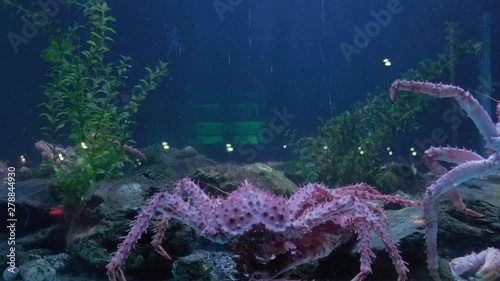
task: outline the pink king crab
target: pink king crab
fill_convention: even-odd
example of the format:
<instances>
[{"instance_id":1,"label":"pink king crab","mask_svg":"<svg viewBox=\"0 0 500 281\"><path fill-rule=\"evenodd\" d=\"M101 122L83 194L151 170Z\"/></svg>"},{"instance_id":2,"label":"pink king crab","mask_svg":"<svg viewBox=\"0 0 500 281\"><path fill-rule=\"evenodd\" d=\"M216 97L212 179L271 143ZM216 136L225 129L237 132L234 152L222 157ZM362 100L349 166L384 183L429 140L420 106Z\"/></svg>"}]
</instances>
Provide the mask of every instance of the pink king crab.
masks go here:
<instances>
[{"instance_id":1,"label":"pink king crab","mask_svg":"<svg viewBox=\"0 0 500 281\"><path fill-rule=\"evenodd\" d=\"M500 250L493 248L488 248L476 254L473 252L470 254L463 257L456 258L450 261L449 265L452 273L459 281L460 279L460 275L466 272L474 269L479 268L475 275L479 280L484 281L492 281L497 280L500 276Z\"/></svg>"},{"instance_id":2,"label":"pink king crab","mask_svg":"<svg viewBox=\"0 0 500 281\"><path fill-rule=\"evenodd\" d=\"M161 192L152 197L141 211L122 242L106 267L109 280L126 281L121 265L142 234L147 228L156 212L162 213L160 223L153 238L152 244L158 253L166 258L170 258L161 245L163 234L171 217L177 219L194 229L198 234L218 243L228 243L236 254L243 258L244 267L250 265L256 272L250 278L254 280L272 279L280 274L301 264L307 263L328 255L334 249L351 238L356 231L358 236L361 259L360 271L352 280L363 280L371 271L371 258L375 255L370 248L370 229L381 238L398 273L398 280L405 280L408 269L384 224L385 216L383 209L371 199L411 206L421 206L420 202L389 195L383 195L367 184L355 184L334 189L330 189L320 184L311 183L299 188L288 198L273 195L256 187L245 180L239 187L226 198L211 198L195 183L189 179L182 179L172 192Z\"/></svg>"},{"instance_id":3,"label":"pink king crab","mask_svg":"<svg viewBox=\"0 0 500 281\"><path fill-rule=\"evenodd\" d=\"M439 178L428 187L424 196L424 216L426 224L425 235L426 241L428 270L435 281L441 280L437 271L438 266L437 255L437 231L438 227L437 214L437 207L438 197L444 194L448 196L457 210L465 214L481 218L483 215L466 207L455 187L470 179L483 176L492 172L500 167L500 127L499 123L495 124L487 113L470 93L456 86L413 81L397 80L390 87L390 97L393 101L398 90L406 90L429 95L438 98L453 97L472 120L485 140L488 153L488 157L484 158L480 155L470 150L448 147L432 147L424 152L424 158L431 171ZM436 161L445 161L457 165L449 171ZM500 118L500 103L497 107L497 114Z\"/></svg>"}]
</instances>

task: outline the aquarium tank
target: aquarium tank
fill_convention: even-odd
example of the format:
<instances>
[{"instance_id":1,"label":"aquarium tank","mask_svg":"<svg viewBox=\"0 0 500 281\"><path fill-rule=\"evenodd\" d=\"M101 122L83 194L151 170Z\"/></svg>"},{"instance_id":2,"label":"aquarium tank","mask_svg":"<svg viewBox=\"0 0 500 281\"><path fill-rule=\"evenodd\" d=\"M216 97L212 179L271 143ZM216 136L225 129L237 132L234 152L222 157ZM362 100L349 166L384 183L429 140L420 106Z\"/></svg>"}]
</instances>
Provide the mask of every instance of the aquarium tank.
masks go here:
<instances>
[{"instance_id":1,"label":"aquarium tank","mask_svg":"<svg viewBox=\"0 0 500 281\"><path fill-rule=\"evenodd\" d=\"M0 196L0 262L1 280L47 281L112 281L357 280L500 280L500 2L493 0L380 0L338 1L334 0L286 1L228 0L192 1L166 0L132 1L98 0L0 0L0 79L1 83Z\"/></svg>"}]
</instances>

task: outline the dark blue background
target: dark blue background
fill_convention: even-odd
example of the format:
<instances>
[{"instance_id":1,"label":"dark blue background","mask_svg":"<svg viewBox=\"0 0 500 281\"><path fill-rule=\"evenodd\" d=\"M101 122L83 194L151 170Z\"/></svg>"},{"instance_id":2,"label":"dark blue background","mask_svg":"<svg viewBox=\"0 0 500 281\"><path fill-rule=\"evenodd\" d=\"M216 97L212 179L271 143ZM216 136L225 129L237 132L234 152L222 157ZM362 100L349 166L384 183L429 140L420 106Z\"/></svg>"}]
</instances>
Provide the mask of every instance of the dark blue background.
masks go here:
<instances>
[{"instance_id":1,"label":"dark blue background","mask_svg":"<svg viewBox=\"0 0 500 281\"><path fill-rule=\"evenodd\" d=\"M424 57L433 57L445 47L445 22L458 22L462 33L462 38L480 40L481 17L482 11L490 11L492 20L492 51L493 81L499 82L499 5L491 1L450 0L446 1L426 0L419 1L401 0L402 12L392 17L390 22L348 64L338 45L342 42L354 44L355 27L364 28L373 18L370 12L386 9L388 1L361 0L357 1L320 0L300 1L266 1L244 0L231 11L224 13L224 21L219 18L212 1L188 1L172 0L124 1L110 0L111 14L118 20L113 26L118 32L112 45L111 59L122 54L132 56L134 69L130 76L132 82L143 77L143 66L152 66L160 59L168 60L170 74L159 86L158 91L147 98L136 117L135 139L139 148L166 140L173 146L197 145L192 124L209 118L198 111L196 105L211 103L222 104L224 109L215 119L229 122L233 120L268 120L273 117L273 108L280 110L286 106L288 112L296 115L289 126L306 135L314 134L318 124L318 119L330 116L329 94L337 112L348 110L354 101L365 99L368 92L377 92L377 87L385 87L408 68L415 68ZM45 120L37 115L42 111L37 105L44 101L42 85L46 83L47 68L38 56L47 43L41 31L15 54L7 38L9 32L20 34L23 23L14 11L3 8L0 12L0 65L1 99L0 122L1 126L0 159L16 164L21 153L34 162L40 159L33 146L34 142L42 138L40 128L45 125ZM438 119L449 103L440 103L421 119L422 129L397 139L395 152L405 154L416 138L425 138L433 128L441 126ZM475 89L478 83L479 67L478 58L469 58L457 67L456 81L462 87ZM227 156L221 146L199 147L208 155L222 159L248 160L237 153ZM256 160L271 158L281 145L277 137ZM247 113L235 111L234 104L259 103L259 111ZM67 23L82 19L62 8L57 17ZM466 122L463 144L469 143L467 132L474 136L477 131ZM170 49L174 30L178 35L180 46ZM387 57L392 61L392 67L385 67L381 61Z\"/></svg>"}]
</instances>

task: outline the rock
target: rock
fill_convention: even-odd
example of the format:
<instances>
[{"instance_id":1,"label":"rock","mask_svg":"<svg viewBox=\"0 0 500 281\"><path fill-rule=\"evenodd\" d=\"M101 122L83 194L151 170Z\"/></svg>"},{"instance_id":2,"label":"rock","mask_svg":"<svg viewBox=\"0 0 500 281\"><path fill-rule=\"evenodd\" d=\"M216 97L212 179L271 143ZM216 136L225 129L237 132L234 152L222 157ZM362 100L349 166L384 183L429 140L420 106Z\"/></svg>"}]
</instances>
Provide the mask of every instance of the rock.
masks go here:
<instances>
[{"instance_id":1,"label":"rock","mask_svg":"<svg viewBox=\"0 0 500 281\"><path fill-rule=\"evenodd\" d=\"M500 180L495 178L490 179L473 179L459 186L458 190L464 202L467 207L484 215L482 218L478 218L465 215L457 211L452 205L451 201L444 196L439 206L438 249L439 253L443 257L453 258L469 254L473 251L478 252L490 247L498 247L500 244L500 226L498 220L497 213L500 206Z\"/></svg>"},{"instance_id":2,"label":"rock","mask_svg":"<svg viewBox=\"0 0 500 281\"><path fill-rule=\"evenodd\" d=\"M19 269L16 267L10 267L10 266L6 268L3 273L3 280L8 281L15 280L19 272Z\"/></svg>"},{"instance_id":3,"label":"rock","mask_svg":"<svg viewBox=\"0 0 500 281\"><path fill-rule=\"evenodd\" d=\"M49 186L51 179L42 179L39 178L16 182L16 217L17 219L15 232L16 236L16 261L20 262L24 258L26 250L37 248L50 248L56 252L61 252L65 250L64 238L66 230L62 222L62 218L55 217L49 214L50 208L59 205L53 198L50 193ZM0 208L7 210L8 202L8 184L0 184ZM6 243L0 243L0 263L4 264L8 261L6 255L9 251L10 246ZM53 243L53 241L63 241L60 243Z\"/></svg>"},{"instance_id":4,"label":"rock","mask_svg":"<svg viewBox=\"0 0 500 281\"><path fill-rule=\"evenodd\" d=\"M43 229L55 222L54 218L49 215L49 211L51 207L58 205L58 203L51 197L48 185L51 179L41 179L34 179L16 182L16 215L17 219L16 228L16 236L20 237L29 233ZM0 208L7 211L8 197L8 184L0 184Z\"/></svg>"},{"instance_id":5,"label":"rock","mask_svg":"<svg viewBox=\"0 0 500 281\"><path fill-rule=\"evenodd\" d=\"M189 177L199 181L200 185L212 195L219 195L222 193L229 193L237 189L245 179L262 189L266 190L276 195L290 195L297 186L279 172L268 166L260 163L245 165L229 164L218 164L200 168Z\"/></svg>"},{"instance_id":6,"label":"rock","mask_svg":"<svg viewBox=\"0 0 500 281\"><path fill-rule=\"evenodd\" d=\"M172 271L175 281L186 281L190 280L195 281L200 281L213 280L210 275L212 268L209 264L207 259L204 255L196 254L191 254L191 255L179 258L174 262Z\"/></svg>"},{"instance_id":7,"label":"rock","mask_svg":"<svg viewBox=\"0 0 500 281\"><path fill-rule=\"evenodd\" d=\"M238 280L233 276L236 271L236 266L230 254L226 252L217 252L200 251L178 259L174 262L172 271L175 281L208 281L231 280Z\"/></svg>"},{"instance_id":8,"label":"rock","mask_svg":"<svg viewBox=\"0 0 500 281\"><path fill-rule=\"evenodd\" d=\"M183 178L196 171L197 168L215 164L216 162L198 153L195 148L188 146L180 150L172 147L165 150L161 144L150 146L142 150L147 156L149 160L145 165L151 165L154 167L159 167L163 169L171 169L176 175L176 180Z\"/></svg>"},{"instance_id":9,"label":"rock","mask_svg":"<svg viewBox=\"0 0 500 281\"><path fill-rule=\"evenodd\" d=\"M68 272L70 268L71 256L65 253L59 253L61 254L44 256L44 260L45 260L55 269L58 274L61 273Z\"/></svg>"},{"instance_id":10,"label":"rock","mask_svg":"<svg viewBox=\"0 0 500 281\"><path fill-rule=\"evenodd\" d=\"M60 238L61 231L59 227L53 225L43 229L23 236L16 239L16 250L15 254L16 262L22 262L29 259L30 255L37 254L37 249L47 248L51 247L51 250L64 250L64 238ZM4 265L9 261L7 256L10 252L10 248L11 246L6 243L0 243L0 259ZM62 241L62 243L54 243L54 241Z\"/></svg>"},{"instance_id":11,"label":"rock","mask_svg":"<svg viewBox=\"0 0 500 281\"><path fill-rule=\"evenodd\" d=\"M198 153L196 149L195 149L191 146L187 146L185 147L179 151L179 152L176 156L176 158L180 159L184 159L194 157L198 155Z\"/></svg>"},{"instance_id":12,"label":"rock","mask_svg":"<svg viewBox=\"0 0 500 281\"><path fill-rule=\"evenodd\" d=\"M54 172L54 169L49 165L43 164L38 168L31 168L24 166L22 166L15 171L16 175L16 180L17 182L40 178L48 178L53 176Z\"/></svg>"},{"instance_id":13,"label":"rock","mask_svg":"<svg viewBox=\"0 0 500 281\"><path fill-rule=\"evenodd\" d=\"M56 281L56 272L46 260L42 259L37 259L35 260L29 261L20 265L19 269L19 273L23 280L28 281Z\"/></svg>"},{"instance_id":14,"label":"rock","mask_svg":"<svg viewBox=\"0 0 500 281\"><path fill-rule=\"evenodd\" d=\"M147 196L141 184L133 182L122 182L124 183L115 182L117 183L108 185L108 188L101 188L94 192L92 200L96 200L106 204L101 204L101 208L108 208L101 210L105 212L114 211L120 212L128 210L132 208L136 208L142 204ZM95 198L98 197L99 199Z\"/></svg>"}]
</instances>

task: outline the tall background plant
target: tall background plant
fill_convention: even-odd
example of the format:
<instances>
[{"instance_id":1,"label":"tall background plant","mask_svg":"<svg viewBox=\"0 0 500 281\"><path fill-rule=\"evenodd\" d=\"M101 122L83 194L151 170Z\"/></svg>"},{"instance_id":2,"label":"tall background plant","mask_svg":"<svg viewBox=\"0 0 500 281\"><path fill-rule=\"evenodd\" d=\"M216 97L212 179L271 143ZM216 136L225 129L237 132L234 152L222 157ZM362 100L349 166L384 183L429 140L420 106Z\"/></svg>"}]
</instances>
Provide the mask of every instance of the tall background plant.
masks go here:
<instances>
[{"instance_id":1,"label":"tall background plant","mask_svg":"<svg viewBox=\"0 0 500 281\"><path fill-rule=\"evenodd\" d=\"M48 47L42 51L42 58L50 67L49 75L50 81L43 87L47 101L40 105L45 111L40 115L48 119L48 125L42 128L53 158L47 161L54 167L62 191L61 196L65 203L76 204L90 191L97 181L122 175L122 168L127 158L124 150L132 140L132 133L135 123L132 119L133 114L137 113L141 102L146 98L148 94L156 89L159 78L167 73L167 64L160 61L154 69L145 67L148 75L133 87L133 91L127 90L128 74L131 68L131 58L122 55L115 62L109 59L110 45L116 32L110 25L117 20L109 14L110 8L105 0L72 1L68 2L83 15L83 23L75 23L65 28L52 24L48 36ZM57 147L57 143L68 143L72 146L64 153ZM129 101L120 106L124 93L131 93Z\"/></svg>"},{"instance_id":2,"label":"tall background plant","mask_svg":"<svg viewBox=\"0 0 500 281\"><path fill-rule=\"evenodd\" d=\"M379 156L385 146L396 134L405 130L412 130L417 128L416 117L424 112L432 104L433 98L423 95L400 95L398 103L391 104L388 100L387 87L383 87L377 95L369 95L365 101L357 102L350 111L346 111L340 114L336 114L326 120L322 120L315 137L297 138L294 131L287 131L285 136L294 151L295 159L281 168L297 177L299 181L321 181L333 186L343 185L358 182L366 182L381 187L392 181L394 176L388 169L381 169L382 164ZM447 38L447 45L444 51L434 60L427 58L420 62L418 69L411 69L402 74L402 79L437 82L445 75L451 73L459 60L466 56L479 54L482 49L482 44L468 40L460 40L458 26L448 22L446 26Z\"/></svg>"}]
</instances>

